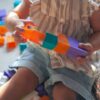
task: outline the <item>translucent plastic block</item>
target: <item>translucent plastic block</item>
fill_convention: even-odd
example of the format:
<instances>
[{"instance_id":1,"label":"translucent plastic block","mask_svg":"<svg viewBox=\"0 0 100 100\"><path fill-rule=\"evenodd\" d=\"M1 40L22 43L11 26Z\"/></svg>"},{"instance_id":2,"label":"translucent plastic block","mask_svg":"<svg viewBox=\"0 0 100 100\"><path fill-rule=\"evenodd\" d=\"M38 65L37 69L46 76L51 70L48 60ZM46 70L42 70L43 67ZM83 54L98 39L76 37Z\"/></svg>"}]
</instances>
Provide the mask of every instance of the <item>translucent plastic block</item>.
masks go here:
<instances>
[{"instance_id":1,"label":"translucent plastic block","mask_svg":"<svg viewBox=\"0 0 100 100\"><path fill-rule=\"evenodd\" d=\"M17 47L16 46L16 43L14 37L10 35L9 34L6 38L7 43L7 47L8 49L13 48Z\"/></svg>"},{"instance_id":2,"label":"translucent plastic block","mask_svg":"<svg viewBox=\"0 0 100 100\"><path fill-rule=\"evenodd\" d=\"M57 44L58 40L57 36L53 35L49 33L46 33L46 36L43 42L42 47L52 50L54 49Z\"/></svg>"},{"instance_id":3,"label":"translucent plastic block","mask_svg":"<svg viewBox=\"0 0 100 100\"><path fill-rule=\"evenodd\" d=\"M2 36L0 36L0 46L3 46L5 41L4 37Z\"/></svg>"},{"instance_id":4,"label":"translucent plastic block","mask_svg":"<svg viewBox=\"0 0 100 100\"><path fill-rule=\"evenodd\" d=\"M4 26L0 26L0 35L6 35L4 34L8 31L6 27Z\"/></svg>"},{"instance_id":5,"label":"translucent plastic block","mask_svg":"<svg viewBox=\"0 0 100 100\"><path fill-rule=\"evenodd\" d=\"M61 33L58 37L58 43L54 49L54 51L55 51L62 54L66 54L66 53L70 47L70 45L66 37L62 34Z\"/></svg>"}]
</instances>

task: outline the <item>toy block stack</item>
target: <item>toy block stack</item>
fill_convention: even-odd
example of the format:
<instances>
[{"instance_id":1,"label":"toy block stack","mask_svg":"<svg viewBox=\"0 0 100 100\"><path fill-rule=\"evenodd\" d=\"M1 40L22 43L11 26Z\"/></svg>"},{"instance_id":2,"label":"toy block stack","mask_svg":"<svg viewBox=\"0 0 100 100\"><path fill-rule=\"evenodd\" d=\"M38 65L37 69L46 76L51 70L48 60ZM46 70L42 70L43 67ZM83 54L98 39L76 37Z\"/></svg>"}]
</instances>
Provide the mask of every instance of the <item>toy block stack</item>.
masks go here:
<instances>
[{"instance_id":1,"label":"toy block stack","mask_svg":"<svg viewBox=\"0 0 100 100\"><path fill-rule=\"evenodd\" d=\"M6 31L7 33L7 28L5 27L5 23L6 11L5 9L0 9L0 35L5 35Z\"/></svg>"},{"instance_id":2,"label":"toy block stack","mask_svg":"<svg viewBox=\"0 0 100 100\"><path fill-rule=\"evenodd\" d=\"M17 45L13 36L11 35L7 35L6 37L6 41L7 49L11 49L16 47L16 45Z\"/></svg>"},{"instance_id":3,"label":"toy block stack","mask_svg":"<svg viewBox=\"0 0 100 100\"><path fill-rule=\"evenodd\" d=\"M5 25L6 10L4 9L0 9L0 46L3 46L5 41L5 40L4 36L7 31L7 29Z\"/></svg>"},{"instance_id":4,"label":"toy block stack","mask_svg":"<svg viewBox=\"0 0 100 100\"><path fill-rule=\"evenodd\" d=\"M71 37L66 37L65 35L61 34L60 34L57 36L50 33L43 33L35 29L31 29L28 27L23 27L22 37L26 38L26 39L31 41L35 43L40 45L41 46L50 50L53 50L61 54L62 54L72 57L81 56L86 57L84 56L88 55L87 51L84 50L78 47L79 43L78 41Z\"/></svg>"}]
</instances>

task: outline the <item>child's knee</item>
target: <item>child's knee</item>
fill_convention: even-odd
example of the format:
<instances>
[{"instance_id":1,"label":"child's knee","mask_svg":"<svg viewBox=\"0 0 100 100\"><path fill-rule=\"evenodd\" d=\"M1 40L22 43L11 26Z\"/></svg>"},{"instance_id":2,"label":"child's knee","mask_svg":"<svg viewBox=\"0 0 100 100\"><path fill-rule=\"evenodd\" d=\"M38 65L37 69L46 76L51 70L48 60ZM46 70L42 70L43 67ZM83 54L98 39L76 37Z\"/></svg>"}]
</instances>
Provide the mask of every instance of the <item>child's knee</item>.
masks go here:
<instances>
[{"instance_id":1,"label":"child's knee","mask_svg":"<svg viewBox=\"0 0 100 100\"><path fill-rule=\"evenodd\" d=\"M55 85L53 89L53 93L52 91L53 95L54 100L76 100L76 93L67 87L62 84L63 83L59 83ZM58 93L58 91L59 91L59 92Z\"/></svg>"}]
</instances>

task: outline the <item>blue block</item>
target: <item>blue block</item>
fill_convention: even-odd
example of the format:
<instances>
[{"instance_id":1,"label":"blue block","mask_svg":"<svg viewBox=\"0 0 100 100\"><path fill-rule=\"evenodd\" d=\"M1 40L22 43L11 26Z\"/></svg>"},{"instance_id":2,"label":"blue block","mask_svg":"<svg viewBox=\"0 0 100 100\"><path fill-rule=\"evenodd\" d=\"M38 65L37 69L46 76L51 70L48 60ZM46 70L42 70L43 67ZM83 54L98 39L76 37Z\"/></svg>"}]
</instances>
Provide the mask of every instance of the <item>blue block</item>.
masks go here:
<instances>
[{"instance_id":1,"label":"blue block","mask_svg":"<svg viewBox=\"0 0 100 100\"><path fill-rule=\"evenodd\" d=\"M21 2L21 0L14 0L14 5L13 3L14 7L14 8L20 4Z\"/></svg>"},{"instance_id":2,"label":"blue block","mask_svg":"<svg viewBox=\"0 0 100 100\"><path fill-rule=\"evenodd\" d=\"M7 13L5 9L0 9L0 19L3 17L5 17Z\"/></svg>"},{"instance_id":3,"label":"blue block","mask_svg":"<svg viewBox=\"0 0 100 100\"><path fill-rule=\"evenodd\" d=\"M43 96L46 95L44 96L48 95L47 91L45 89L44 83L40 83L42 84L39 84L35 90L37 91L39 96Z\"/></svg>"},{"instance_id":4,"label":"blue block","mask_svg":"<svg viewBox=\"0 0 100 100\"><path fill-rule=\"evenodd\" d=\"M1 26L5 25L5 21L0 21L0 26Z\"/></svg>"},{"instance_id":5,"label":"blue block","mask_svg":"<svg viewBox=\"0 0 100 100\"><path fill-rule=\"evenodd\" d=\"M66 55L70 57L76 57L80 56L84 57L88 55L88 52L85 50L78 47L79 46L79 42L74 39L70 37L68 39L70 46L70 47Z\"/></svg>"},{"instance_id":6,"label":"blue block","mask_svg":"<svg viewBox=\"0 0 100 100\"><path fill-rule=\"evenodd\" d=\"M6 70L8 71L4 71L4 75L8 77L9 79L17 72L14 70Z\"/></svg>"},{"instance_id":7,"label":"blue block","mask_svg":"<svg viewBox=\"0 0 100 100\"><path fill-rule=\"evenodd\" d=\"M27 43L21 43L19 44L20 54L27 48Z\"/></svg>"}]
</instances>

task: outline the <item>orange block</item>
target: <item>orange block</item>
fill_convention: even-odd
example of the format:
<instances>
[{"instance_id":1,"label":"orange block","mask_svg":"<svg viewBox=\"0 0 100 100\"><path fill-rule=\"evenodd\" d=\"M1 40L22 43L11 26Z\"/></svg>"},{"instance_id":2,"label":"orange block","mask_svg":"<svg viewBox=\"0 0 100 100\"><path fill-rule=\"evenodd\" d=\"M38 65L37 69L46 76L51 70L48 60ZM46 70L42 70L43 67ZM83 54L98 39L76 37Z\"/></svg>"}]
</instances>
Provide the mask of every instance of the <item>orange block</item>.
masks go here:
<instances>
[{"instance_id":1,"label":"orange block","mask_svg":"<svg viewBox=\"0 0 100 100\"><path fill-rule=\"evenodd\" d=\"M3 46L4 44L4 37L2 36L0 36L0 46Z\"/></svg>"},{"instance_id":2,"label":"orange block","mask_svg":"<svg viewBox=\"0 0 100 100\"><path fill-rule=\"evenodd\" d=\"M33 29L32 30L28 29L24 29L24 32L22 32L22 37L35 43L40 44L41 41L45 38L45 34L44 34L37 30Z\"/></svg>"},{"instance_id":3,"label":"orange block","mask_svg":"<svg viewBox=\"0 0 100 100\"><path fill-rule=\"evenodd\" d=\"M0 26L0 35L6 35L4 34L8 31L6 27L4 26Z\"/></svg>"},{"instance_id":4,"label":"orange block","mask_svg":"<svg viewBox=\"0 0 100 100\"><path fill-rule=\"evenodd\" d=\"M50 100L48 96L44 96L39 99L41 100Z\"/></svg>"},{"instance_id":5,"label":"orange block","mask_svg":"<svg viewBox=\"0 0 100 100\"><path fill-rule=\"evenodd\" d=\"M69 44L67 39L63 34L59 34L61 35L58 35L58 44L57 45L54 49L54 51L59 52L57 53L65 54L68 50L70 48L70 44Z\"/></svg>"},{"instance_id":6,"label":"orange block","mask_svg":"<svg viewBox=\"0 0 100 100\"><path fill-rule=\"evenodd\" d=\"M16 43L14 37L12 35L8 35L6 38L7 42L7 46L8 50L10 48L15 48L16 47Z\"/></svg>"}]
</instances>

